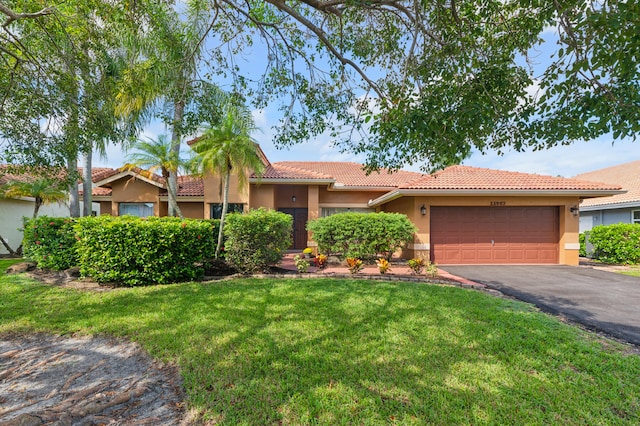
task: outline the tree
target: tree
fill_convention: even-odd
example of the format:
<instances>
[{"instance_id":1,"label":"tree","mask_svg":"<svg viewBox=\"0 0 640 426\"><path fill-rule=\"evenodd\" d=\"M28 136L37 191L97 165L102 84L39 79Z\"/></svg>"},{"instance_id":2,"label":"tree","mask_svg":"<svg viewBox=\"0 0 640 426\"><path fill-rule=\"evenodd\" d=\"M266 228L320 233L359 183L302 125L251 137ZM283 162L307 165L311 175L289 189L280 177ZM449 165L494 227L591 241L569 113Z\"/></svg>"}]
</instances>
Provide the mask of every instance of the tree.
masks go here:
<instances>
[{"instance_id":1,"label":"tree","mask_svg":"<svg viewBox=\"0 0 640 426\"><path fill-rule=\"evenodd\" d=\"M9 141L8 147L0 155L5 161L27 165L57 166L66 165L69 175L76 174L79 152L89 158L95 146L99 149L109 142L120 142L130 133L114 115L115 84L124 64L119 54L121 48L120 37L126 38L135 24L124 17L134 18L135 14L124 5L96 0L84 2L69 2L53 5L32 13L14 12L8 5L0 4L0 11L8 17L0 31L0 120L0 136ZM70 216L80 216L77 179L69 179ZM19 2L23 9L41 8L41 2ZM85 209L91 209L91 191L85 191ZM85 185L91 187L90 177L85 179ZM91 165L84 169L91 176Z\"/></svg>"},{"instance_id":2,"label":"tree","mask_svg":"<svg viewBox=\"0 0 640 426\"><path fill-rule=\"evenodd\" d=\"M177 156L184 135L194 131L205 122L214 123L220 115L216 110L225 94L215 85L197 77L205 38L210 28L208 24L209 14L203 1L187 1L186 18L181 20L178 11L165 7L159 7L150 19L151 31L136 39L127 47L132 65L124 76L118 95L118 114L135 121L159 118L171 129L171 149ZM177 188L177 175L172 171L167 181L168 187ZM169 204L169 215L174 216L174 203Z\"/></svg>"},{"instance_id":3,"label":"tree","mask_svg":"<svg viewBox=\"0 0 640 426\"><path fill-rule=\"evenodd\" d=\"M0 197L7 198L17 198L28 197L34 199L34 207L33 218L36 218L41 207L55 202L60 203L68 199L68 194L61 180L43 177L39 178L31 178L24 180L13 180L8 182L0 188Z\"/></svg>"},{"instance_id":4,"label":"tree","mask_svg":"<svg viewBox=\"0 0 640 426\"><path fill-rule=\"evenodd\" d=\"M146 140L140 140L132 147L139 152L129 153L127 157L132 166L144 168L153 173L159 170L167 185L168 199L173 210L178 214L180 218L184 217L177 203L177 186L169 185L168 182L171 173L177 174L180 170L188 170L191 164L190 160L181 158L172 148L171 140L165 135L159 135L156 140L149 138Z\"/></svg>"},{"instance_id":5,"label":"tree","mask_svg":"<svg viewBox=\"0 0 640 426\"><path fill-rule=\"evenodd\" d=\"M259 109L278 101L283 117L278 127L277 141L283 146L323 135L331 137L343 150L366 154L369 169L385 166L393 169L419 161L429 170L461 161L472 151L537 148L610 134L615 138L634 137L640 129L640 40L636 35L640 20L640 3L620 0L573 0L545 2L536 0L366 0L309 0L223 1L189 0L187 11L170 11L164 3L145 15L149 36L143 44L163 43L172 46L169 50L140 49L129 80L135 83L148 77L153 84L139 84L140 91L131 96L131 105L145 106L158 99L148 87L165 87L164 96L173 106L169 121L176 134L186 134L180 112L191 97L191 83L200 80L225 82ZM1 36L0 86L14 86L22 74L12 69L32 52L14 41L31 32L25 30ZM32 2L17 12L0 9L11 26L51 20L40 2ZM536 54L546 36L557 42L550 58ZM549 27L557 29L555 36L546 31ZM529 94L534 87L540 88L537 94Z\"/></svg>"},{"instance_id":6,"label":"tree","mask_svg":"<svg viewBox=\"0 0 640 426\"><path fill-rule=\"evenodd\" d=\"M36 218L42 205L47 205L54 202L60 203L64 201L68 198L68 194L66 190L66 183L59 179L48 177L22 177L10 180L0 187L0 198L22 198L26 197L34 199L34 207L33 218ZM0 236L0 241L11 255L20 255L22 246L21 244L14 252L2 236Z\"/></svg>"},{"instance_id":7,"label":"tree","mask_svg":"<svg viewBox=\"0 0 640 426\"><path fill-rule=\"evenodd\" d=\"M211 173L222 177L223 191L223 202L218 239L215 255L218 259L222 246L225 220L228 209L229 189L232 174L237 175L240 188L245 188L248 169L260 176L265 166L257 152L257 145L250 135L257 130L252 118L251 112L245 107L230 101L224 106L222 121L216 126L210 126L205 129L201 137L192 145L192 149L198 154L198 165L201 174Z\"/></svg>"}]
</instances>

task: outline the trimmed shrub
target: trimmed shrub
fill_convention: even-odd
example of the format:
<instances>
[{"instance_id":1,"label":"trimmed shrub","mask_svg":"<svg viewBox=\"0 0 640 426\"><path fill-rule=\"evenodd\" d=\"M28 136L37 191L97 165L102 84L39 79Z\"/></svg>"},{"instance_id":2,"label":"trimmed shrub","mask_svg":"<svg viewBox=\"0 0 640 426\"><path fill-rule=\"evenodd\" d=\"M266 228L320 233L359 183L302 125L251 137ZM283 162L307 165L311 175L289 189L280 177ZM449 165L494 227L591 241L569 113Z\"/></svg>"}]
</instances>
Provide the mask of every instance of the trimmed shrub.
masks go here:
<instances>
[{"instance_id":1,"label":"trimmed shrub","mask_svg":"<svg viewBox=\"0 0 640 426\"><path fill-rule=\"evenodd\" d=\"M585 233L580 233L579 236L579 256L584 257L588 256L587 255L586 250L586 237Z\"/></svg>"},{"instance_id":2,"label":"trimmed shrub","mask_svg":"<svg viewBox=\"0 0 640 426\"><path fill-rule=\"evenodd\" d=\"M640 224L615 224L613 225L602 225L594 227L590 232L589 241L593 246L594 252L594 257L606 263L612 263L635 264L640 263Z\"/></svg>"},{"instance_id":3,"label":"trimmed shrub","mask_svg":"<svg viewBox=\"0 0 640 426\"><path fill-rule=\"evenodd\" d=\"M261 208L245 214L234 213L227 216L224 229L224 233L227 239L225 245L225 254L227 262L244 274L267 271L269 266L274 265L281 261L286 250L292 243L292 228L293 220L290 215Z\"/></svg>"},{"instance_id":4,"label":"trimmed shrub","mask_svg":"<svg viewBox=\"0 0 640 426\"><path fill-rule=\"evenodd\" d=\"M75 228L78 240L78 252L82 276L90 276L98 282L114 282L129 286L177 282L200 279L204 273L203 262L214 255L217 233L217 221L170 218L141 218L130 216L114 217L109 216L85 217L78 220Z\"/></svg>"},{"instance_id":5,"label":"trimmed shrub","mask_svg":"<svg viewBox=\"0 0 640 426\"><path fill-rule=\"evenodd\" d=\"M75 220L71 218L63 218L42 216L34 219L25 219L24 224L23 254L25 258L35 262L39 268L55 270L63 270L78 265L78 259L76 249L76 241L74 231L74 224Z\"/></svg>"},{"instance_id":6,"label":"trimmed shrub","mask_svg":"<svg viewBox=\"0 0 640 426\"><path fill-rule=\"evenodd\" d=\"M340 254L345 257L371 260L380 255L388 260L400 248L413 239L416 228L405 215L397 213L382 213L342 213L310 221L307 225L307 229L313 233L313 238L318 244L319 251L328 254Z\"/></svg>"}]
</instances>

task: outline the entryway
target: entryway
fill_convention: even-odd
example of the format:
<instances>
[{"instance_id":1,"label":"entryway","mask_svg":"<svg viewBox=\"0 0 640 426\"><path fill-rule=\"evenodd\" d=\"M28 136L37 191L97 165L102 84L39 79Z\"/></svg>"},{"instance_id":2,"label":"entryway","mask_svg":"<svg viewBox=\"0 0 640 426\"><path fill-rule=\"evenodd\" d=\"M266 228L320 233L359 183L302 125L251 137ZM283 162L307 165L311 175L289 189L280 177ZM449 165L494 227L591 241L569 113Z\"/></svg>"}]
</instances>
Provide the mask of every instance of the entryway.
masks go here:
<instances>
[{"instance_id":1,"label":"entryway","mask_svg":"<svg viewBox=\"0 0 640 426\"><path fill-rule=\"evenodd\" d=\"M307 247L307 234L306 225L308 217L308 208L281 208L277 211L291 215L293 218L293 244L291 248L302 250Z\"/></svg>"}]
</instances>

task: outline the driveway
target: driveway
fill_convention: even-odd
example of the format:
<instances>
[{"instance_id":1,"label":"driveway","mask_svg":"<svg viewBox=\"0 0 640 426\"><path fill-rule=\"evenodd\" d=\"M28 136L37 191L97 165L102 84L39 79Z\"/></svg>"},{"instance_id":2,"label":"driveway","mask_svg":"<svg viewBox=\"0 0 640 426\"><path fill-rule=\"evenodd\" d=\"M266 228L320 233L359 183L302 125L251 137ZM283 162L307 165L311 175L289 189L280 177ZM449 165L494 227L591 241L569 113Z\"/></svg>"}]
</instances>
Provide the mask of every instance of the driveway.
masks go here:
<instances>
[{"instance_id":1,"label":"driveway","mask_svg":"<svg viewBox=\"0 0 640 426\"><path fill-rule=\"evenodd\" d=\"M454 275L484 284L505 294L535 305L544 311L562 315L571 320L640 346L640 278L588 268L557 265L541 266L512 266L498 265L463 266L454 265L441 268Z\"/></svg>"}]
</instances>

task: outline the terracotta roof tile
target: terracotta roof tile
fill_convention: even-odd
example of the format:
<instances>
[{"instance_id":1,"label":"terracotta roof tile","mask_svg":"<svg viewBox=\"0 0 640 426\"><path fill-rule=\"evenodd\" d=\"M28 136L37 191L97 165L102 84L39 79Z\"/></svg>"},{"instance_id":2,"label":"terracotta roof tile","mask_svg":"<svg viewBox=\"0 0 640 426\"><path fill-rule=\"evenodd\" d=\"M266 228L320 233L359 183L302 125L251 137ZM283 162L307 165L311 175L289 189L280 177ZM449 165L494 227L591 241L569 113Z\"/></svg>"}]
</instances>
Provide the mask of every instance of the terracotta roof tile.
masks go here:
<instances>
[{"instance_id":1,"label":"terracotta roof tile","mask_svg":"<svg viewBox=\"0 0 640 426\"><path fill-rule=\"evenodd\" d=\"M95 187L93 188L92 189L92 195L95 196L111 196L112 194L112 190L111 188L99 187Z\"/></svg>"},{"instance_id":2,"label":"terracotta roof tile","mask_svg":"<svg viewBox=\"0 0 640 426\"><path fill-rule=\"evenodd\" d=\"M204 181L201 177L193 176L178 176L178 196L204 196Z\"/></svg>"},{"instance_id":3,"label":"terracotta roof tile","mask_svg":"<svg viewBox=\"0 0 640 426\"><path fill-rule=\"evenodd\" d=\"M335 186L366 187L383 187L394 188L409 181L416 179L424 175L419 173L401 170L396 172L390 173L383 169L378 172L374 172L367 175L364 170L362 164L351 162L313 162L285 161L283 162L273 163L268 175L265 173L264 177L275 177L283 179L335 179Z\"/></svg>"},{"instance_id":4,"label":"terracotta roof tile","mask_svg":"<svg viewBox=\"0 0 640 426\"><path fill-rule=\"evenodd\" d=\"M432 175L428 175L399 187L403 189L461 190L620 190L618 185L605 184L583 180L571 179L534 174L496 170L459 165L449 167Z\"/></svg>"},{"instance_id":5,"label":"terracotta roof tile","mask_svg":"<svg viewBox=\"0 0 640 426\"><path fill-rule=\"evenodd\" d=\"M574 178L582 180L602 182L613 185L620 186L628 192L624 194L620 194L601 198L584 200L580 207L620 204L623 203L632 203L637 202L640 206L640 161L634 161L578 175Z\"/></svg>"}]
</instances>

